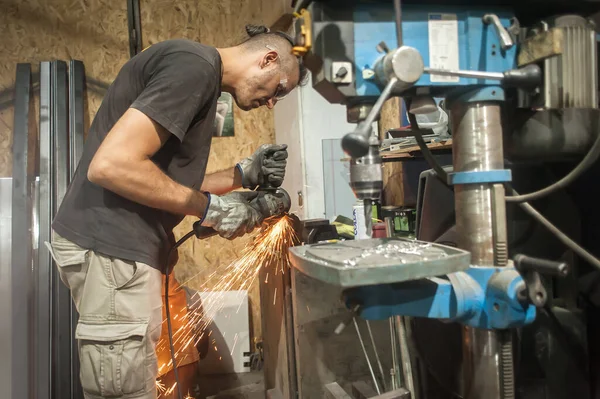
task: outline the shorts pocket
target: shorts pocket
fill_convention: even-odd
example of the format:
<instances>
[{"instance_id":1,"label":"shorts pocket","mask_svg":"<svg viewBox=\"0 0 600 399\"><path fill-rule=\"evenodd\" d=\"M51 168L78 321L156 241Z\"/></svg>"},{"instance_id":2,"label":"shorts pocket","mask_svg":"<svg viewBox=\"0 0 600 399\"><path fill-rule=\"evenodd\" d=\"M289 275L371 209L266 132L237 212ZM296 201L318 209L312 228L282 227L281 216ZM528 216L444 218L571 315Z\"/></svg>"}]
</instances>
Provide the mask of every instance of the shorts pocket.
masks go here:
<instances>
[{"instance_id":1,"label":"shorts pocket","mask_svg":"<svg viewBox=\"0 0 600 399\"><path fill-rule=\"evenodd\" d=\"M67 240L55 235L52 243L44 242L53 259L57 267L61 279L66 286L71 290L75 290L83 284L85 280L85 276L87 272L87 262L89 250L82 248ZM78 302L74 294L74 299Z\"/></svg>"},{"instance_id":2,"label":"shorts pocket","mask_svg":"<svg viewBox=\"0 0 600 399\"><path fill-rule=\"evenodd\" d=\"M54 260L59 267L64 267L81 264L85 262L86 256L89 251L55 234L51 243L45 242L46 246L50 252Z\"/></svg>"},{"instance_id":3,"label":"shorts pocket","mask_svg":"<svg viewBox=\"0 0 600 399\"><path fill-rule=\"evenodd\" d=\"M96 324L92 322L80 320L76 330L76 337L79 341L80 369L80 377L83 390L90 394L105 397L119 396L138 393L146 391L147 374L148 370L146 363L146 344L145 337L148 327L148 323L135 322L131 323L109 323L105 322Z\"/></svg>"}]
</instances>

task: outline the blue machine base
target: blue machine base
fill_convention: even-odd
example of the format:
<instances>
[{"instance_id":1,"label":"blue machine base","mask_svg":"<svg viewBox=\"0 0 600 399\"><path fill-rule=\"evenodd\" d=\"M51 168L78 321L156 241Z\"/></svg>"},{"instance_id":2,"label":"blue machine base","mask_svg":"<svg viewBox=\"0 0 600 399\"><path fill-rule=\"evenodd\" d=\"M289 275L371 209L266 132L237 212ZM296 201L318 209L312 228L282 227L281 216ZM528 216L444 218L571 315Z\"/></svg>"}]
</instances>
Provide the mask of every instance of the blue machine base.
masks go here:
<instances>
[{"instance_id":1,"label":"blue machine base","mask_svg":"<svg viewBox=\"0 0 600 399\"><path fill-rule=\"evenodd\" d=\"M441 278L436 277L408 282L351 288L344 291L344 299L349 309L360 304L360 317L369 320L378 320L400 315L405 316L433 318L484 329L503 329L520 327L532 323L536 317L536 307L519 299L519 293L525 289L525 283L519 273L512 267L481 267L473 266L466 271L454 273Z\"/></svg>"}]
</instances>

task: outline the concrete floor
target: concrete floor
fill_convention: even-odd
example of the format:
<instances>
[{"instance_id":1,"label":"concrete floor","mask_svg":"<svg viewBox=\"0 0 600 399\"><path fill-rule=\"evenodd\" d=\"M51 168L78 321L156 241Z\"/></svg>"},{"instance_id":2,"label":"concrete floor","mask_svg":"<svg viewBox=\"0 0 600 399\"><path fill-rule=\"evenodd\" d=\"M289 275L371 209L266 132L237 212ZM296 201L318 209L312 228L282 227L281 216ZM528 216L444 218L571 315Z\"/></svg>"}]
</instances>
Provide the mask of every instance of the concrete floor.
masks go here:
<instances>
[{"instance_id":1,"label":"concrete floor","mask_svg":"<svg viewBox=\"0 0 600 399\"><path fill-rule=\"evenodd\" d=\"M234 374L224 374L200 375L198 383L200 388L198 399L264 399L265 395L263 380L263 371Z\"/></svg>"}]
</instances>

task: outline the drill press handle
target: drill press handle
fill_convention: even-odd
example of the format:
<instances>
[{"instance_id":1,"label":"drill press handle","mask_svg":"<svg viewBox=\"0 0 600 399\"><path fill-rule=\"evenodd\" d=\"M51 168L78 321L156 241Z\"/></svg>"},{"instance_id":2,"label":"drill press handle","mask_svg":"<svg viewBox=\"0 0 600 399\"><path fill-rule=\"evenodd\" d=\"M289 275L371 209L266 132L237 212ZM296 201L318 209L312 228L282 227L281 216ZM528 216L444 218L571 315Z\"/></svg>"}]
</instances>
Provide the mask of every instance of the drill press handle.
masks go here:
<instances>
[{"instance_id":1,"label":"drill press handle","mask_svg":"<svg viewBox=\"0 0 600 399\"><path fill-rule=\"evenodd\" d=\"M370 146L369 141L371 130L371 126L378 116L386 100L390 97L395 85L399 80L396 78L391 78L365 120L359 124L355 131L345 135L342 140L342 147L345 152L353 158L359 158L367 155Z\"/></svg>"}]
</instances>

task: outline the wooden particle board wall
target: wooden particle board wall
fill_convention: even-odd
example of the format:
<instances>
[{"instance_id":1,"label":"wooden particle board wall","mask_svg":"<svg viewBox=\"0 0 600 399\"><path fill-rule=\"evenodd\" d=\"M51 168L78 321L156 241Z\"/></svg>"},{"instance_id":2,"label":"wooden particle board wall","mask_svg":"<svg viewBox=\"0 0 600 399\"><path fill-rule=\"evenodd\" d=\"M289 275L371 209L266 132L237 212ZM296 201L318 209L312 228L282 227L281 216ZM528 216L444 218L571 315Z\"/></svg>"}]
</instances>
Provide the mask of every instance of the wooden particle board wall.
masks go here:
<instances>
[{"instance_id":1,"label":"wooden particle board wall","mask_svg":"<svg viewBox=\"0 0 600 399\"><path fill-rule=\"evenodd\" d=\"M0 177L11 176L12 162L11 152L13 119L12 101L16 64L20 62L32 63L35 69L40 61L78 59L84 62L88 87L87 94L88 127L100 104L105 91L129 56L126 2L105 0L0 0L0 24L2 28L0 76ZM170 38L187 38L218 47L233 45L245 38L244 26L249 23L271 25L289 10L289 0L180 0L176 2L164 0L145 0L141 2L142 34L144 47ZM250 155L260 144L274 142L274 123L271 111L264 109L245 112L234 108L235 137L220 137L213 140L207 173L231 167L239 160ZM203 278L219 267L235 260L252 237L229 241L217 237L203 241L192 240L180 248L180 260L176 269L176 277L196 289L201 289ZM251 316L254 337L261 337L258 284L254 284L250 292ZM193 221L189 217L174 232L178 238L189 230ZM34 70L34 85L38 78Z\"/></svg>"},{"instance_id":2,"label":"wooden particle board wall","mask_svg":"<svg viewBox=\"0 0 600 399\"><path fill-rule=\"evenodd\" d=\"M390 206L404 206L404 194L402 162L387 162L383 164L384 187L383 192L383 205ZM379 130L380 138L384 138L386 133L390 129L401 127L401 116L400 118L401 107L400 98L394 97L385 102L382 110L379 122Z\"/></svg>"}]
</instances>

